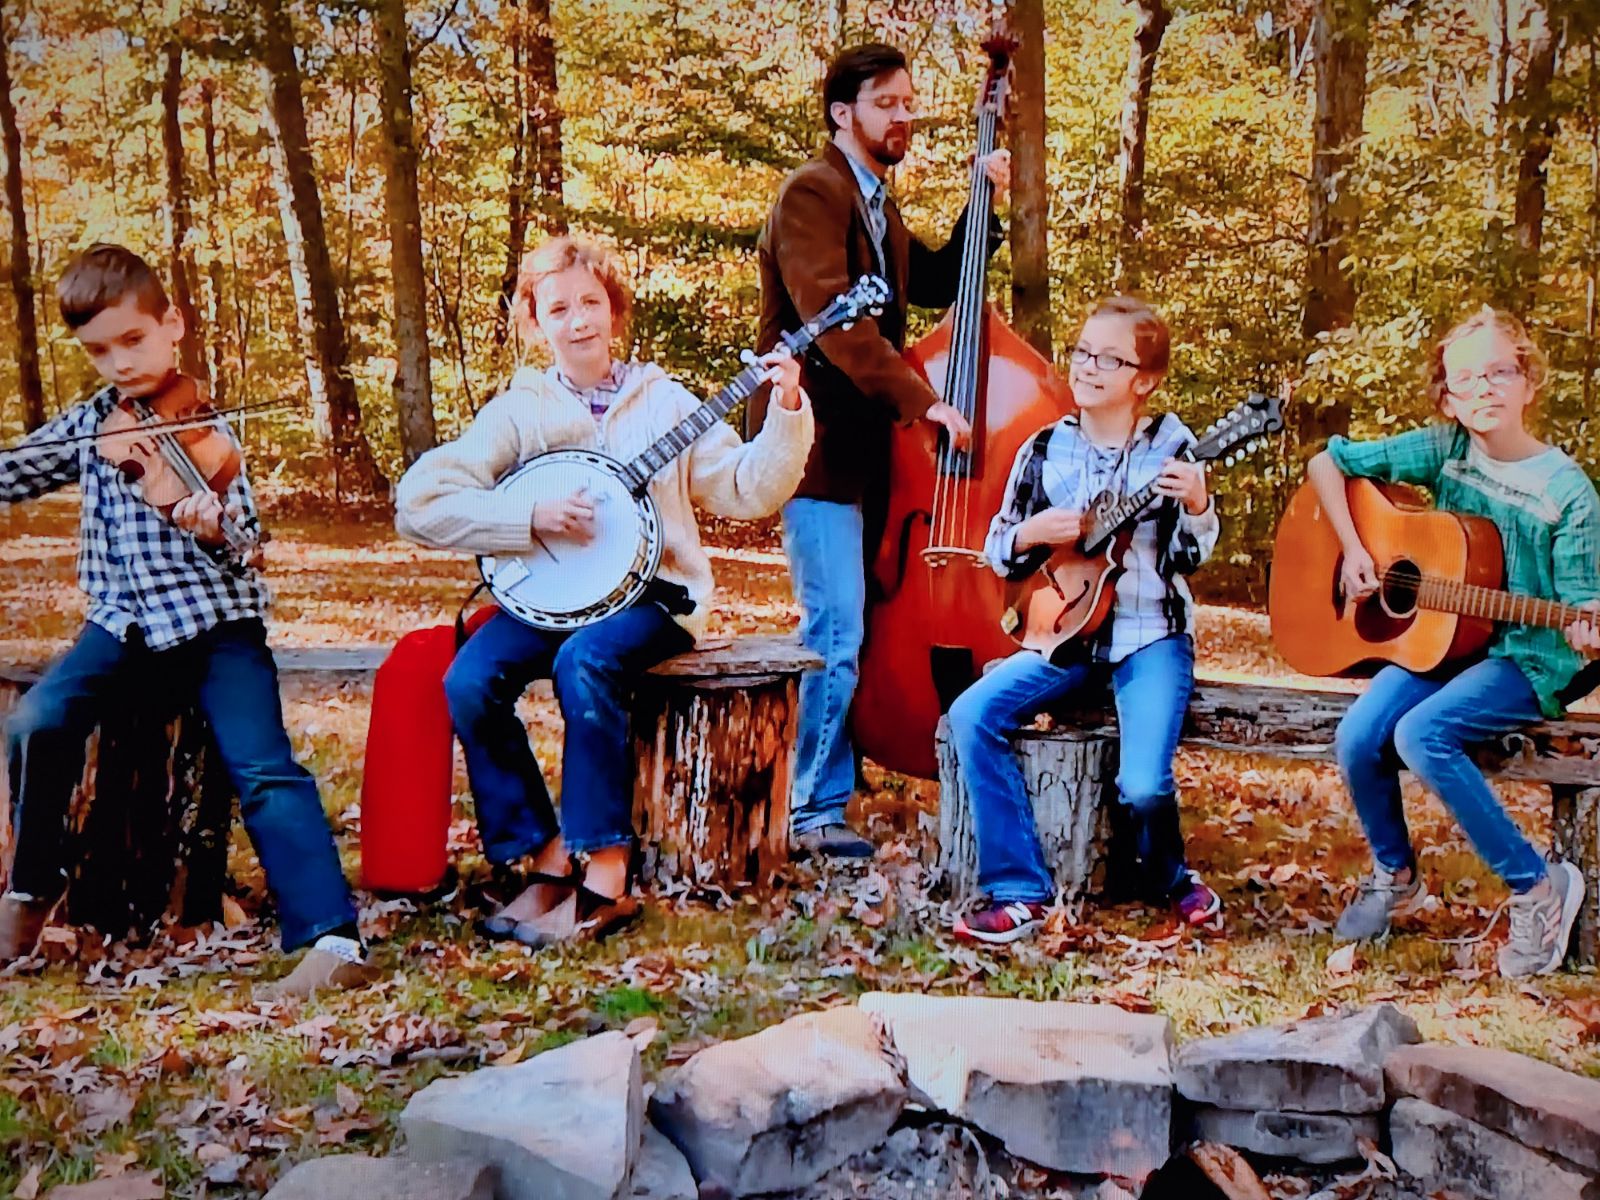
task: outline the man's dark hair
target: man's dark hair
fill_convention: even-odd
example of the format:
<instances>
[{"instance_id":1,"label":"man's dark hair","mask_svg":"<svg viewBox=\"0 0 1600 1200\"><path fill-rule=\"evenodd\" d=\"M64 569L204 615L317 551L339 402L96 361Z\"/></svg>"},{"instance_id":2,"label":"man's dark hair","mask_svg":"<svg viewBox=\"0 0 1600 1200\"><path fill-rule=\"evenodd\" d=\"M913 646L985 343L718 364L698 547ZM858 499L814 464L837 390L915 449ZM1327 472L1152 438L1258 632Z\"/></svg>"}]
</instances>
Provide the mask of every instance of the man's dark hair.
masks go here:
<instances>
[{"instance_id":1,"label":"man's dark hair","mask_svg":"<svg viewBox=\"0 0 1600 1200\"><path fill-rule=\"evenodd\" d=\"M170 301L159 276L138 254L118 244L96 243L78 254L69 263L56 287L58 306L66 324L76 331L106 309L116 306L129 296L134 297L141 311L158 319L165 315Z\"/></svg>"},{"instance_id":2,"label":"man's dark hair","mask_svg":"<svg viewBox=\"0 0 1600 1200\"><path fill-rule=\"evenodd\" d=\"M885 73L907 69L907 61L902 51L882 43L869 43L845 49L831 62L825 77L823 89L823 112L829 135L839 128L831 113L833 103L853 104L864 84Z\"/></svg>"}]
</instances>

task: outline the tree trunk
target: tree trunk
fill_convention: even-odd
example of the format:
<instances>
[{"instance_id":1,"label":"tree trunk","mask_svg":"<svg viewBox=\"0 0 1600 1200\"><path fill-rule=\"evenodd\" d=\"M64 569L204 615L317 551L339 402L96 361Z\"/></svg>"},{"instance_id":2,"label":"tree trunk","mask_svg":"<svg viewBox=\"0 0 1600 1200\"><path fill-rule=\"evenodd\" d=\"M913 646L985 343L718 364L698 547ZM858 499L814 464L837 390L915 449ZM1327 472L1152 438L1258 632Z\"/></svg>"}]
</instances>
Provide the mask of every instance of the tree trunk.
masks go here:
<instances>
[{"instance_id":1,"label":"tree trunk","mask_svg":"<svg viewBox=\"0 0 1600 1200\"><path fill-rule=\"evenodd\" d=\"M1144 185L1149 107L1158 50L1171 17L1162 0L1133 0L1138 21L1126 71L1119 162L1120 184L1120 219L1116 272L1116 289L1126 291L1139 287L1144 226Z\"/></svg>"},{"instance_id":2,"label":"tree trunk","mask_svg":"<svg viewBox=\"0 0 1600 1200\"><path fill-rule=\"evenodd\" d=\"M1027 731L1014 735L1013 748L1033 805L1035 825L1058 891L1069 901L1090 891L1097 868L1104 867L1108 849L1110 810L1115 807L1119 748L1117 735L1099 731L1032 735ZM971 799L962 782L953 746L949 743L947 719L940 719L936 740L939 768L939 858L934 877L951 898L960 901L980 892L976 827ZM1104 879L1106 885L1132 882Z\"/></svg>"},{"instance_id":3,"label":"tree trunk","mask_svg":"<svg viewBox=\"0 0 1600 1200\"><path fill-rule=\"evenodd\" d=\"M1015 58L1013 116L1009 131L1013 155L1012 246L1012 322L1018 333L1048 359L1053 349L1051 290L1048 256L1049 198L1046 149L1046 109L1045 24L1042 0L1014 0L1012 14L1020 44Z\"/></svg>"},{"instance_id":4,"label":"tree trunk","mask_svg":"<svg viewBox=\"0 0 1600 1200\"><path fill-rule=\"evenodd\" d=\"M1524 313L1531 307L1540 274L1543 222L1546 203L1547 165L1553 146L1557 123L1550 96L1563 31L1552 12L1536 3L1530 10L1534 26L1527 69L1510 105L1516 117L1511 140L1517 159L1510 271L1501 300L1505 307Z\"/></svg>"},{"instance_id":5,"label":"tree trunk","mask_svg":"<svg viewBox=\"0 0 1600 1200\"><path fill-rule=\"evenodd\" d=\"M426 282L422 249L422 222L418 185L418 157L412 115L411 55L404 0L377 0L374 11L380 79L385 156L385 200L390 235L395 311L394 336L398 361L394 385L402 453L408 466L437 443L431 391Z\"/></svg>"},{"instance_id":6,"label":"tree trunk","mask_svg":"<svg viewBox=\"0 0 1600 1200\"><path fill-rule=\"evenodd\" d=\"M510 26L519 110L519 118L508 207L509 216L506 269L502 282L501 312L497 321L496 342L503 345L508 330L510 306L530 223L537 213L540 227L553 234L564 233L568 228L563 199L564 168L561 112L558 101L557 56L553 32L550 0L512 0Z\"/></svg>"},{"instance_id":7,"label":"tree trunk","mask_svg":"<svg viewBox=\"0 0 1600 1200\"><path fill-rule=\"evenodd\" d=\"M224 272L219 232L222 220L215 120L215 81L207 78L201 86L204 141L208 178L207 242L209 252L207 314L211 332L212 368L211 398L218 407L224 406L227 395L226 364L226 341L230 326L224 311Z\"/></svg>"},{"instance_id":8,"label":"tree trunk","mask_svg":"<svg viewBox=\"0 0 1600 1200\"><path fill-rule=\"evenodd\" d=\"M174 718L127 705L99 726L88 741L83 778L72 800L68 821L68 884L63 915L73 924L88 925L114 938L145 938L164 915L186 926L219 919L235 793L211 745L208 727L193 707ZM4 773L0 775L0 888L11 865L11 802ZM31 683L12 674L0 679L0 722Z\"/></svg>"},{"instance_id":9,"label":"tree trunk","mask_svg":"<svg viewBox=\"0 0 1600 1200\"><path fill-rule=\"evenodd\" d=\"M348 364L348 344L328 245L322 207L308 135L292 24L281 0L262 0L262 66L269 99L265 112L273 143L281 212L294 282L302 335L306 341L307 375L315 404L320 393L324 408L318 415L319 432L330 440L336 466L335 499L343 482L354 493L376 496L387 493L388 482L378 467L362 429L359 402Z\"/></svg>"},{"instance_id":10,"label":"tree trunk","mask_svg":"<svg viewBox=\"0 0 1600 1200\"><path fill-rule=\"evenodd\" d=\"M12 95L9 62L10 39L4 13L0 10L0 131L3 135L6 164L5 191L11 218L11 284L17 308L18 354L18 388L22 404L24 429L30 432L44 423L45 416L31 250L28 231L22 169L22 142Z\"/></svg>"},{"instance_id":11,"label":"tree trunk","mask_svg":"<svg viewBox=\"0 0 1600 1200\"><path fill-rule=\"evenodd\" d=\"M165 68L162 91L162 135L166 173L169 264L172 287L172 299L185 323L185 333L179 347L181 367L184 373L200 381L209 377L202 331L193 298L193 254L187 243L191 222L180 119L183 50L180 42L172 38L164 47Z\"/></svg>"},{"instance_id":12,"label":"tree trunk","mask_svg":"<svg viewBox=\"0 0 1600 1200\"><path fill-rule=\"evenodd\" d=\"M765 891L787 859L790 794L800 672L818 660L788 637L745 637L729 648L706 647L661 662L641 679L634 704L632 724L638 768L633 821L644 848L644 876L646 881Z\"/></svg>"},{"instance_id":13,"label":"tree trunk","mask_svg":"<svg viewBox=\"0 0 1600 1200\"><path fill-rule=\"evenodd\" d=\"M1360 223L1359 196L1350 176L1358 161L1363 128L1372 0L1319 0L1312 36L1316 75L1307 267L1301 331L1308 341L1352 324L1356 301L1355 285L1342 264L1348 252L1348 242ZM1296 425L1302 447L1349 430L1349 410L1341 404L1299 405Z\"/></svg>"},{"instance_id":14,"label":"tree trunk","mask_svg":"<svg viewBox=\"0 0 1600 1200\"><path fill-rule=\"evenodd\" d=\"M1579 867L1588 886L1573 932L1571 949L1580 964L1600 964L1600 789L1558 785L1552 785L1552 854Z\"/></svg>"}]
</instances>

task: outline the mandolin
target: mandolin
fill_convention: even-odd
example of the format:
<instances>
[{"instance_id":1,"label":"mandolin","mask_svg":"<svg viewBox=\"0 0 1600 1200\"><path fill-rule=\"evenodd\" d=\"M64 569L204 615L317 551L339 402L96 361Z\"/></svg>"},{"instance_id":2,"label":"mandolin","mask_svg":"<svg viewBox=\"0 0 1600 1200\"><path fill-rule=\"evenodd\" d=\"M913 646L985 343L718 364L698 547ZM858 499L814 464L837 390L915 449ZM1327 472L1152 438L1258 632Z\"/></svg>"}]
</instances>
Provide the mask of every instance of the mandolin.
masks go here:
<instances>
[{"instance_id":1,"label":"mandolin","mask_svg":"<svg viewBox=\"0 0 1600 1200\"><path fill-rule=\"evenodd\" d=\"M1162 497L1152 481L1127 495L1104 491L1091 502L1085 514L1085 532L1075 545L1057 547L1039 570L1011 587L1000 627L1022 646L1055 661L1072 643L1095 633L1109 616L1137 518ZM1205 431L1205 435L1178 457L1189 462L1208 462L1223 458L1228 466L1264 444L1264 435L1283 429L1279 397L1253 393Z\"/></svg>"},{"instance_id":2,"label":"mandolin","mask_svg":"<svg viewBox=\"0 0 1600 1200\"><path fill-rule=\"evenodd\" d=\"M1268 603L1273 638L1284 659L1297 671L1310 675L1363 675L1388 662L1420 673L1482 652L1500 623L1565 628L1576 621L1595 621L1593 611L1504 590L1503 546L1496 526L1485 518L1430 508L1416 489L1358 478L1346 480L1346 492L1357 533L1373 559L1380 583L1375 594L1356 602L1344 596L1341 584L1343 549L1310 482L1301 486L1285 511L1276 536Z\"/></svg>"}]
</instances>

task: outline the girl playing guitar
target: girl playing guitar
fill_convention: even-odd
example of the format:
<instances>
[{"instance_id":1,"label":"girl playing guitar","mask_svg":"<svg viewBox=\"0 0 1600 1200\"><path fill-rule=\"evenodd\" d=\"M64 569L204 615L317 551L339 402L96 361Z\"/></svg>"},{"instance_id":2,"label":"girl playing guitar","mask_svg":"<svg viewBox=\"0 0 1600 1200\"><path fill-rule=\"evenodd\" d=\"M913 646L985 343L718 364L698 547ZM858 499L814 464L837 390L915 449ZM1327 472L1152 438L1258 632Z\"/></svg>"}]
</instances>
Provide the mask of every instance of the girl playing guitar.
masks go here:
<instances>
[{"instance_id":1,"label":"girl playing guitar","mask_svg":"<svg viewBox=\"0 0 1600 1200\"><path fill-rule=\"evenodd\" d=\"M1511 887L1511 937L1497 959L1507 978L1552 971L1561 963L1583 896L1584 878L1572 863L1547 864L1519 830L1467 753L1466 745L1563 712L1563 696L1586 656L1600 653L1600 638L1592 625L1577 622L1565 630L1505 624L1496 632L1483 660L1419 674L1393 663L1381 669L1341 722L1335 743L1339 765L1373 851L1374 867L1337 923L1336 935L1350 940L1386 935L1392 918L1414 911L1427 896L1403 815L1399 771L1404 764L1448 805L1484 860ZM1308 476L1343 550L1341 586L1347 599L1361 602L1379 589L1378 571L1353 522L1344 482L1351 477L1428 487L1438 508L1489 519L1502 536L1508 590L1588 608L1600 608L1600 499L1587 475L1569 456L1528 431L1524 419L1546 378L1546 360L1515 316L1485 308L1449 332L1432 354L1427 395L1447 421L1387 438L1357 443L1338 436L1309 463Z\"/></svg>"},{"instance_id":2,"label":"girl playing guitar","mask_svg":"<svg viewBox=\"0 0 1600 1200\"><path fill-rule=\"evenodd\" d=\"M463 745L485 855L501 877L520 876L521 892L483 924L485 934L535 945L600 936L636 916L639 906L630 893L633 777L627 703L636 677L659 661L691 648L708 621L714 583L694 518L696 504L727 516L754 518L773 513L796 489L811 446L814 426L795 360L784 350L763 357L775 394L762 430L748 445L720 421L649 481L650 493L660 509L664 547L656 582L634 605L574 631L542 630L502 610L468 640L444 679L452 723ZM490 554L526 554L538 543L552 553L595 537L596 508L587 493L518 508L515 493L495 492L497 480L543 451L585 446L626 458L643 450L701 403L657 366L613 359L613 344L625 334L631 299L616 259L588 240L561 236L528 253L521 266L513 308L527 341L544 340L555 360L548 371L524 366L456 442L429 451L412 466L397 488L397 528L402 535L426 545ZM559 821L514 705L530 682L552 677L565 724Z\"/></svg>"},{"instance_id":3,"label":"girl playing guitar","mask_svg":"<svg viewBox=\"0 0 1600 1200\"><path fill-rule=\"evenodd\" d=\"M1170 337L1163 321L1143 302L1116 296L1099 304L1086 320L1071 354L1070 384L1080 411L1040 430L1017 454L1002 507L990 527L986 551L994 570L1011 579L1024 579L1042 565L1053 547L1076 544L1084 533L1087 502L1108 488L1128 492L1155 480L1164 501L1144 511L1134 530L1110 617L1088 641L1067 642L1051 658L1023 649L990 670L960 696L949 711L950 732L967 792L972 797L979 853L979 877L990 906L956 922L956 937L992 943L1008 943L1035 932L1056 889L1040 846L1020 773L1006 736L1048 704L1080 688L1112 685L1122 734L1118 793L1130 812L1146 889L1174 902L1183 920L1198 927L1220 925L1221 900L1185 863L1171 764L1193 684L1192 601L1184 579L1210 554L1220 530L1201 466L1175 459L1195 438L1175 415L1145 411L1168 366Z\"/></svg>"}]
</instances>

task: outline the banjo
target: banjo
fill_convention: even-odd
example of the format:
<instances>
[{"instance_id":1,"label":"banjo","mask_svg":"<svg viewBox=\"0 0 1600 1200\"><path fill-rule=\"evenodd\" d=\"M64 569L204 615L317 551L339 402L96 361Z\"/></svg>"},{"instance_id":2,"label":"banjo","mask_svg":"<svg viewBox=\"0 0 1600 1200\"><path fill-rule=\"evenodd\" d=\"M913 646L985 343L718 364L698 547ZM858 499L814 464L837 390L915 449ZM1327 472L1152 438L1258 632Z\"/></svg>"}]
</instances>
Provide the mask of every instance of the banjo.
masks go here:
<instances>
[{"instance_id":1,"label":"banjo","mask_svg":"<svg viewBox=\"0 0 1600 1200\"><path fill-rule=\"evenodd\" d=\"M646 590L659 568L663 547L658 506L647 490L653 477L762 384L766 369L752 362L728 385L626 464L597 450L572 448L546 452L509 471L496 485L495 491L514 495L520 507L531 513L536 502L561 499L586 490L594 506L594 536L587 542L535 537L534 548L523 554L478 556L479 571L490 593L504 610L536 628L566 631L589 625L628 607ZM782 333L782 341L798 359L821 334L837 326L849 327L865 312L877 315L891 294L886 281L868 274L795 333Z\"/></svg>"}]
</instances>

